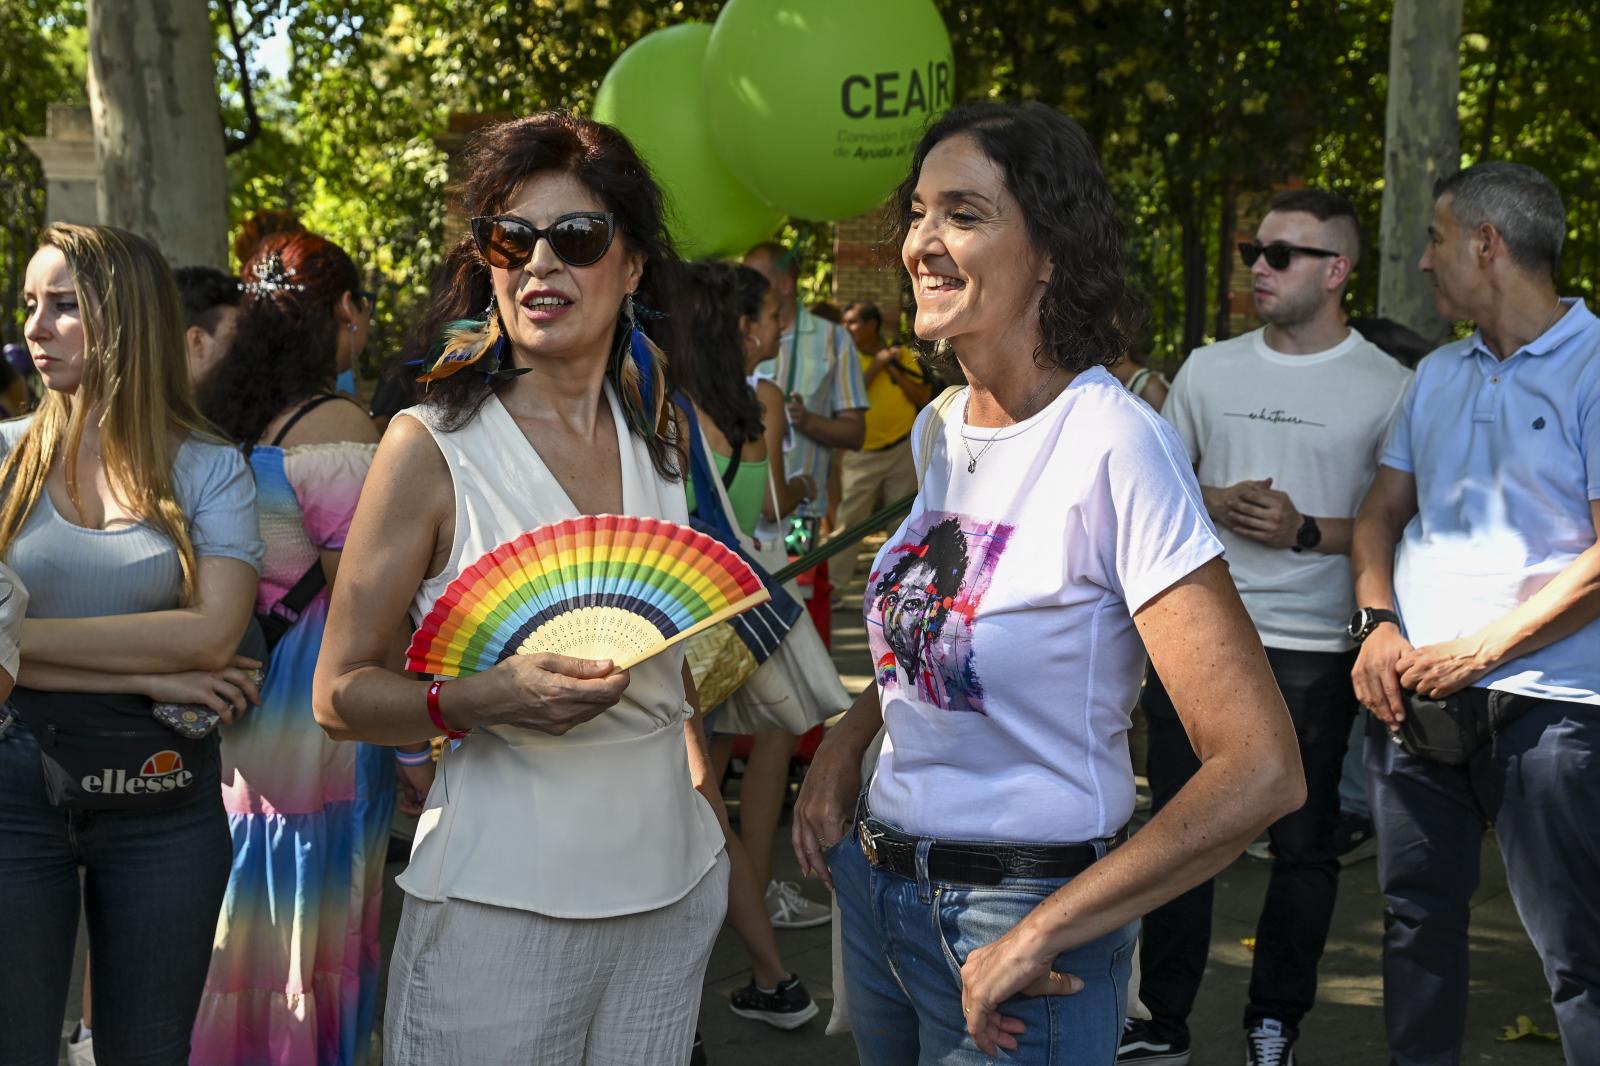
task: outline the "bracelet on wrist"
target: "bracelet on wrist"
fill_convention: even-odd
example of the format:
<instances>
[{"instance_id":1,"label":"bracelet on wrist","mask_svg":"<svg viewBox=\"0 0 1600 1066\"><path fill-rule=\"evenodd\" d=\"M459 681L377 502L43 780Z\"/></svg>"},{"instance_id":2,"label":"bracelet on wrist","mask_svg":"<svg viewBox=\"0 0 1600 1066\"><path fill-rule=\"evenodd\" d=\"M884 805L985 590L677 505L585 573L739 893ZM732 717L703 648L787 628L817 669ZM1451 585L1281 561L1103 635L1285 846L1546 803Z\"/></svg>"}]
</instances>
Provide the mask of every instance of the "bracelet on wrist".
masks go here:
<instances>
[{"instance_id":1,"label":"bracelet on wrist","mask_svg":"<svg viewBox=\"0 0 1600 1066\"><path fill-rule=\"evenodd\" d=\"M452 740L462 738L468 734L466 730L455 730L448 726L444 720L440 704L440 691L444 682L436 679L430 686L427 693L427 711L432 722L437 729Z\"/></svg>"},{"instance_id":2,"label":"bracelet on wrist","mask_svg":"<svg viewBox=\"0 0 1600 1066\"><path fill-rule=\"evenodd\" d=\"M395 755L397 763L403 766L418 766L430 764L433 760L432 746L419 752L409 752L396 750Z\"/></svg>"}]
</instances>

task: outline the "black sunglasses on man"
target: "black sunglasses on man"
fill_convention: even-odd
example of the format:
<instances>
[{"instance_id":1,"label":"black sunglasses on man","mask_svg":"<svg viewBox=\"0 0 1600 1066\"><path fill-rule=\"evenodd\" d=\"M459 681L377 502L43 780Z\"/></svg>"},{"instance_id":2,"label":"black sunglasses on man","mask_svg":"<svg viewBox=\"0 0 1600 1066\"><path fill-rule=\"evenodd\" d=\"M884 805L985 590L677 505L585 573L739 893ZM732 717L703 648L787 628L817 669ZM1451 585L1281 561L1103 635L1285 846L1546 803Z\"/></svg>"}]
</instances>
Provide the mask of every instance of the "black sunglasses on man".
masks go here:
<instances>
[{"instance_id":1,"label":"black sunglasses on man","mask_svg":"<svg viewBox=\"0 0 1600 1066\"><path fill-rule=\"evenodd\" d=\"M1307 255L1322 258L1337 257L1343 253L1331 250L1276 242L1265 245L1248 242L1240 242L1237 246L1242 259L1246 267L1253 267L1258 258L1265 256L1268 266L1275 271L1282 271L1288 268L1295 254Z\"/></svg>"}]
</instances>

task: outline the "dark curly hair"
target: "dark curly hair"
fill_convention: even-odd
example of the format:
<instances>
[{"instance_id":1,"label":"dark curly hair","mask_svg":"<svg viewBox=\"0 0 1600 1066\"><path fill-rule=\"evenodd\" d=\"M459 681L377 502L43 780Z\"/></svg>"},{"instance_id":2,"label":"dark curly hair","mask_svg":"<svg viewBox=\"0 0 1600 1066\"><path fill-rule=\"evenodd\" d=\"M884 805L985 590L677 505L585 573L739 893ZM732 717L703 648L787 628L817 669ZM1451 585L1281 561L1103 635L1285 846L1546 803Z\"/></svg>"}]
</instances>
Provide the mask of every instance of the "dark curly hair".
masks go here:
<instances>
[{"instance_id":1,"label":"dark curly hair","mask_svg":"<svg viewBox=\"0 0 1600 1066\"><path fill-rule=\"evenodd\" d=\"M758 318L770 286L765 277L751 268L719 261L691 263L686 269L685 304L689 342L673 358L675 379L736 449L761 436L763 431L762 409L747 381L739 318Z\"/></svg>"},{"instance_id":2,"label":"dark curly hair","mask_svg":"<svg viewBox=\"0 0 1600 1066\"><path fill-rule=\"evenodd\" d=\"M200 385L198 399L202 412L236 442L257 442L271 421L294 402L331 390L335 379L338 325L333 308L345 294L359 292L359 274L352 260L338 245L318 235L305 231L271 235L261 240L241 271L242 308L234 345Z\"/></svg>"},{"instance_id":3,"label":"dark curly hair","mask_svg":"<svg viewBox=\"0 0 1600 1066\"><path fill-rule=\"evenodd\" d=\"M631 144L616 128L559 109L485 127L474 136L461 163L460 205L468 217L504 212L522 185L535 175L564 172L576 178L616 216L625 248L642 254L646 263L634 299L645 308L665 314L643 318L641 327L669 357L682 349L682 327L670 312L677 306L682 264L667 231L662 192ZM481 319L493 293L489 269L468 233L451 246L433 280L430 306L409 344L408 359L423 359L447 323L458 319ZM505 379L492 383L482 375L468 370L428 384L425 397L441 414L445 430L457 429L470 421L494 390L508 385ZM671 442L656 435L644 438L656 470L666 479L679 479L681 458ZM620 394L615 360L606 375ZM616 350L620 332L612 340Z\"/></svg>"},{"instance_id":4,"label":"dark curly hair","mask_svg":"<svg viewBox=\"0 0 1600 1066\"><path fill-rule=\"evenodd\" d=\"M1038 305L1041 342L1033 357L1037 364L1078 372L1097 365L1108 365L1131 353L1145 315L1126 279L1125 235L1116 204L1092 143L1079 123L1040 103L1007 104L987 102L963 105L949 111L927 130L916 150L910 173L893 195L896 247L902 247L910 226L911 202L926 158L936 145L956 135L972 136L986 156L1000 168L1007 189L1018 202L1030 239L1050 258L1054 268ZM958 369L946 351L918 344L926 359L945 373Z\"/></svg>"},{"instance_id":5,"label":"dark curly hair","mask_svg":"<svg viewBox=\"0 0 1600 1066\"><path fill-rule=\"evenodd\" d=\"M237 279L215 268L206 266L175 267L173 274L183 306L187 327L198 326L210 335L216 332L224 307L238 307L241 297Z\"/></svg>"}]
</instances>

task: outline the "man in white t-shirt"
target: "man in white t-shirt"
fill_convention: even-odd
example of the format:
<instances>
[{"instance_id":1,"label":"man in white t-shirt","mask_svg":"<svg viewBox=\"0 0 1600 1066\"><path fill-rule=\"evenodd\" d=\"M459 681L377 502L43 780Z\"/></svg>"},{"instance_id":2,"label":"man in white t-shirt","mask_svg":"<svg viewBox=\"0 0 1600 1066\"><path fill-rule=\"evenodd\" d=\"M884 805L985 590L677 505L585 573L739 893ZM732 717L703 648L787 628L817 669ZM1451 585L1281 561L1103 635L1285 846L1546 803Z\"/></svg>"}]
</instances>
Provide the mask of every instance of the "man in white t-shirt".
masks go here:
<instances>
[{"instance_id":1,"label":"man in white t-shirt","mask_svg":"<svg viewBox=\"0 0 1600 1066\"><path fill-rule=\"evenodd\" d=\"M1289 1063L1301 1020L1315 1000L1316 972L1331 921L1340 869L1335 842L1340 771L1357 705L1349 676L1355 653L1345 627L1353 609L1349 548L1354 515L1370 481L1411 373L1346 325L1340 299L1359 256L1359 229L1349 202L1329 192L1299 188L1275 195L1253 241L1239 248L1251 272L1255 306L1266 328L1197 350L1181 368L1162 412L1186 443L1237 584L1294 719L1307 781L1308 802L1268 830L1275 859L1259 923L1245 1021L1248 1063ZM1141 996L1153 1019L1134 1023L1119 1055L1120 1063L1188 1063L1187 1019L1205 964L1210 922L1210 887L1206 884L1148 917L1143 948ZM1149 772L1154 800L1159 806L1177 790L1199 764L1153 673L1143 701L1150 723Z\"/></svg>"}]
</instances>

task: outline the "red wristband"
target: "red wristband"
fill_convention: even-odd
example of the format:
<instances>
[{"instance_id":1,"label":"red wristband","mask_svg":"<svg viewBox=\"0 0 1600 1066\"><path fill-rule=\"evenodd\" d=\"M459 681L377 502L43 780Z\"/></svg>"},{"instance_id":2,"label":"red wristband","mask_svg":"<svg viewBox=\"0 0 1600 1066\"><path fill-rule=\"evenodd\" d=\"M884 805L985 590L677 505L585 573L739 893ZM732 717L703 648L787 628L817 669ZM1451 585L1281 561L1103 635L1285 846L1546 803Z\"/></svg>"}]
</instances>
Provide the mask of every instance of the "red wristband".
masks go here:
<instances>
[{"instance_id":1,"label":"red wristband","mask_svg":"<svg viewBox=\"0 0 1600 1066\"><path fill-rule=\"evenodd\" d=\"M453 730L444 721L440 705L439 693L444 682L436 679L430 686L427 693L427 710L432 723L445 735L451 739L458 739L466 736L468 731Z\"/></svg>"}]
</instances>

